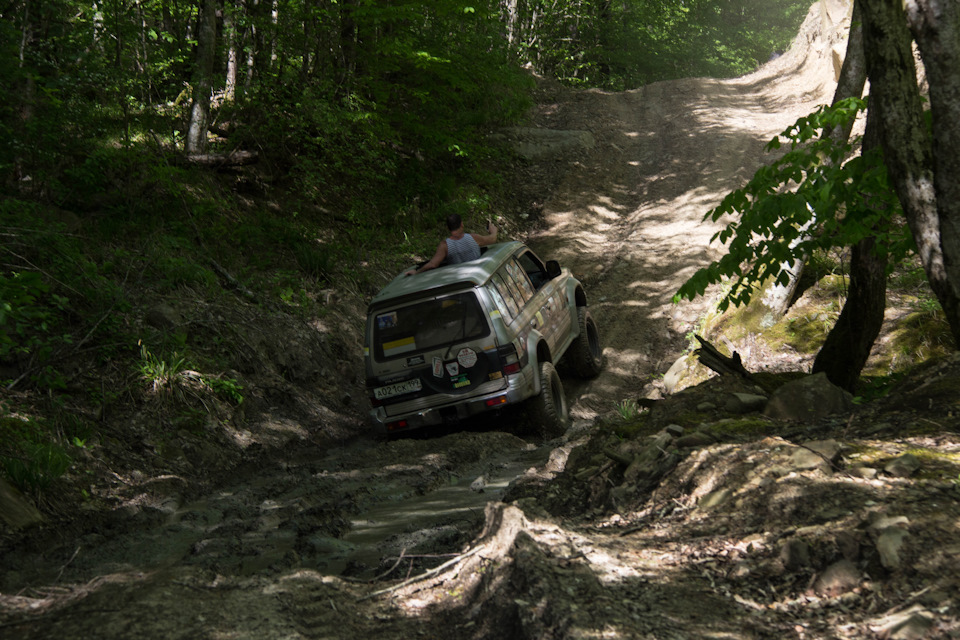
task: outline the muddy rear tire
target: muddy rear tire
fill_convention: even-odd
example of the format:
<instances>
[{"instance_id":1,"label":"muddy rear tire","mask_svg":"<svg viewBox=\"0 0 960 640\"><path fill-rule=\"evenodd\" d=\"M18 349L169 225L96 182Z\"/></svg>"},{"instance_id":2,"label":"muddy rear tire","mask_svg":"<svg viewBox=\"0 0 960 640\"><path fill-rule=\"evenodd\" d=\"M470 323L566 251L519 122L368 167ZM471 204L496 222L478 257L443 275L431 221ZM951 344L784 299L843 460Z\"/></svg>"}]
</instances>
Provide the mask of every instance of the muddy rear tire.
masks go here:
<instances>
[{"instance_id":1,"label":"muddy rear tire","mask_svg":"<svg viewBox=\"0 0 960 640\"><path fill-rule=\"evenodd\" d=\"M541 393L530 400L530 418L535 422L534 426L537 433L545 438L557 437L564 434L569 425L569 417L568 406L560 377L551 361L540 364L540 375Z\"/></svg>"},{"instance_id":2,"label":"muddy rear tire","mask_svg":"<svg viewBox=\"0 0 960 640\"><path fill-rule=\"evenodd\" d=\"M602 370L603 358L598 329L587 307L579 307L578 312L579 335L570 347L569 355L570 363L577 377L591 379L597 377Z\"/></svg>"}]
</instances>

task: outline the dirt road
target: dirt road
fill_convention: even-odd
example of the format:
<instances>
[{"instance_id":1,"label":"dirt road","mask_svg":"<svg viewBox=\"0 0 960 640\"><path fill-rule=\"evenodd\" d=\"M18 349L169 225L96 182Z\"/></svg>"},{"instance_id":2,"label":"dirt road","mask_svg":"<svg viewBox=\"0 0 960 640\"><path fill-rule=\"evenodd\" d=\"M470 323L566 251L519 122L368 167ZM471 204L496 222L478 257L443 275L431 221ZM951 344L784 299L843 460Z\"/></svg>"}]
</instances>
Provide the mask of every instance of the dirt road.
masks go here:
<instances>
[{"instance_id":1,"label":"dirt road","mask_svg":"<svg viewBox=\"0 0 960 640\"><path fill-rule=\"evenodd\" d=\"M711 301L707 299L675 305L670 301L683 282L702 266L719 256L719 246L709 240L722 226L701 220L728 192L744 183L760 165L775 158L763 150L766 143L798 118L831 100L835 86L833 54L844 49L835 34L824 38L822 27L830 21L825 12L821 19L806 22L796 47L752 75L732 80L690 79L659 83L622 93L581 92L556 103L542 99L538 124L545 127L590 130L597 143L567 175L557 193L544 205L545 229L532 240L540 252L554 256L584 279L606 346L607 367L600 379L582 389L574 413L585 418L609 412L617 401L642 394L646 386L657 381L687 346L687 336Z\"/></svg>"}]
</instances>

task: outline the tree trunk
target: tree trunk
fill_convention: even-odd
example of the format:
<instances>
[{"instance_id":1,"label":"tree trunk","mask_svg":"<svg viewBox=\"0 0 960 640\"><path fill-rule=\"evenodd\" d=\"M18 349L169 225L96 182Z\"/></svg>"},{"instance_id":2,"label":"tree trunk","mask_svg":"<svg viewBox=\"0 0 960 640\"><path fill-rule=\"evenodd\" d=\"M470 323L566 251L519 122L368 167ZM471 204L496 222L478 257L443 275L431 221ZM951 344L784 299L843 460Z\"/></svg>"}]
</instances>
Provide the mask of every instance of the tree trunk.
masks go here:
<instances>
[{"instance_id":1,"label":"tree trunk","mask_svg":"<svg viewBox=\"0 0 960 640\"><path fill-rule=\"evenodd\" d=\"M829 333L814 362L812 373L824 372L834 384L853 393L882 325L886 303L887 259L874 254L875 238L871 235L853 246L850 271L850 285L847 299L836 323ZM879 123L873 108L874 101L871 97L868 107L868 120L861 153L865 154L880 145ZM846 214L856 216L858 212L854 211Z\"/></svg>"},{"instance_id":2,"label":"tree trunk","mask_svg":"<svg viewBox=\"0 0 960 640\"><path fill-rule=\"evenodd\" d=\"M831 330L816 357L812 369L813 373L825 372L832 383L853 393L883 323L885 304L887 259L874 256L873 249L876 240L869 236L853 247L852 253L849 294L837 322Z\"/></svg>"},{"instance_id":3,"label":"tree trunk","mask_svg":"<svg viewBox=\"0 0 960 640\"><path fill-rule=\"evenodd\" d=\"M209 117L211 92L215 58L216 36L216 0L204 0L198 39L197 59L193 85L191 115L184 150L189 154L202 154L206 148L207 128Z\"/></svg>"},{"instance_id":4,"label":"tree trunk","mask_svg":"<svg viewBox=\"0 0 960 640\"><path fill-rule=\"evenodd\" d=\"M239 11L239 7L232 7L226 3L224 7L223 27L224 37L227 43L227 55L224 100L226 102L231 102L235 99L236 84L238 68L238 60L237 37L235 17L235 12Z\"/></svg>"},{"instance_id":5,"label":"tree trunk","mask_svg":"<svg viewBox=\"0 0 960 640\"><path fill-rule=\"evenodd\" d=\"M855 0L853 8L847 48L833 99L833 105L846 98L862 96L866 79L866 70L861 21L861 1ZM781 318L788 310L795 294L807 259L803 259L781 265L781 269L791 275L787 285L780 285L774 282L765 289L761 302L776 319ZM831 137L839 144L845 142L849 137L853 125L852 121L848 127L831 131L824 131L824 135ZM792 244L794 246L809 238L804 228ZM814 216L809 225L815 224L816 212L812 212Z\"/></svg>"},{"instance_id":6,"label":"tree trunk","mask_svg":"<svg viewBox=\"0 0 960 640\"><path fill-rule=\"evenodd\" d=\"M960 76L957 72L960 64L960 4L954 0L918 0L907 4L908 20L922 56L930 89L929 94L933 125L933 137L932 146L934 181L945 282L938 282L935 290L951 327L956 348L960 349L960 154L956 153L960 146Z\"/></svg>"},{"instance_id":7,"label":"tree trunk","mask_svg":"<svg viewBox=\"0 0 960 640\"><path fill-rule=\"evenodd\" d=\"M960 247L956 246L956 219L950 211L957 203L938 203L937 187L944 189L943 182L960 180L960 174L949 175L950 163L939 159L936 167L946 173L941 176L934 176L933 144L925 125L910 36L902 3L898 0L863 0L864 44L871 87L881 125L882 146L890 177L903 208L931 287L943 307L957 348L960 342L960 279L955 274L960 265ZM940 3L923 0L914 3L925 8L915 14L926 19L925 58L934 70L931 80L931 107L937 106L934 116L935 127L947 130L960 127L960 123L944 121L950 112L949 98L941 95L957 82L954 78L933 91L933 82L944 83L944 75L956 72L947 67L958 44L945 41L956 25L957 6L949 1L942 15L936 15L931 5ZM944 207L946 231L951 264L949 270L941 243L941 228L938 205ZM953 24L943 31L944 37L932 36L951 15ZM948 140L952 134L937 131L941 141ZM945 155L950 152L938 141L938 151ZM941 60L941 52L933 43L942 44L946 53Z\"/></svg>"}]
</instances>

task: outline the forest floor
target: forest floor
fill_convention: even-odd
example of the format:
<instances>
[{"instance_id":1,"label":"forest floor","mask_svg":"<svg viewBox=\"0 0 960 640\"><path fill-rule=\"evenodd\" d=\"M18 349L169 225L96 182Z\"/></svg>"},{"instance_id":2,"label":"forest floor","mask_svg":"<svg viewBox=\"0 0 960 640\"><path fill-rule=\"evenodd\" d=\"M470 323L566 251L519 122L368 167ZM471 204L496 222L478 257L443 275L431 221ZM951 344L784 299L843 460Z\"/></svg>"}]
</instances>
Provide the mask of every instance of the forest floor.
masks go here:
<instances>
[{"instance_id":1,"label":"forest floor","mask_svg":"<svg viewBox=\"0 0 960 640\"><path fill-rule=\"evenodd\" d=\"M138 424L163 418L177 402L175 391L115 416L87 452L96 477L69 479L90 497L78 516L54 500L42 506L52 525L1 537L0 634L7 640L35 638L293 639L428 638L621 639L750 638L960 638L960 358L949 356L904 376L887 395L844 414L804 423L782 423L730 404L731 393L762 394L754 385L712 377L695 364L677 367L712 300L674 305L670 299L685 279L720 253L702 216L769 159L762 148L774 135L833 96L835 47L842 45L843 24L816 6L792 49L751 76L731 80L689 79L655 84L628 92L574 91L542 83L532 124L541 129L586 133L575 147L536 157L517 171L536 223L525 238L543 257L558 259L583 280L604 343L605 371L592 382L565 382L575 422L561 439L534 443L511 434L509 421L473 424L436 434L382 441L367 434L360 360L364 297L348 291L330 291L329 315L308 325L243 308L206 310L254 330L243 343L268 365L249 365L242 408L214 407L200 434L181 429L167 441L140 440ZM730 341L750 371L772 375L809 369L809 357L750 335ZM673 463L643 489L617 459L648 449L656 441ZM678 445L680 436L709 432L711 440ZM893 332L887 328L877 350L892 349Z\"/></svg>"}]
</instances>

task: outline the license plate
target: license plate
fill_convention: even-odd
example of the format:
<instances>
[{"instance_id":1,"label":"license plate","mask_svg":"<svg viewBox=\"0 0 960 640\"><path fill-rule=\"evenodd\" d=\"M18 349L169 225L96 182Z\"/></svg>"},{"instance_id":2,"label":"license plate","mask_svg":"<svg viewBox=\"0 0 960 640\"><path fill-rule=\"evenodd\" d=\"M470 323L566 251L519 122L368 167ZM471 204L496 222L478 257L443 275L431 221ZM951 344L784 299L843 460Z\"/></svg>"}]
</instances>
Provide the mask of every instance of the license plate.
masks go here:
<instances>
[{"instance_id":1,"label":"license plate","mask_svg":"<svg viewBox=\"0 0 960 640\"><path fill-rule=\"evenodd\" d=\"M376 399L380 400L395 396L422 390L421 379L414 379L377 388L374 389L374 395Z\"/></svg>"}]
</instances>

